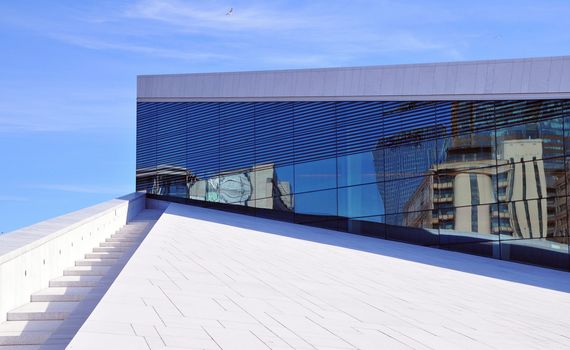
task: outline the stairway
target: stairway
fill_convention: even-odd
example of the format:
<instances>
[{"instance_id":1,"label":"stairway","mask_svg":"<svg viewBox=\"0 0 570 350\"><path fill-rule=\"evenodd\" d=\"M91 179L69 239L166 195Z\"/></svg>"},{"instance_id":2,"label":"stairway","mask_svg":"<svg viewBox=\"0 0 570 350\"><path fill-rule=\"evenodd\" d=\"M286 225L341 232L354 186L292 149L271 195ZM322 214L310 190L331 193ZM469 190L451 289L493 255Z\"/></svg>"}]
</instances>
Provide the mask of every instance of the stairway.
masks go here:
<instances>
[{"instance_id":1,"label":"stairway","mask_svg":"<svg viewBox=\"0 0 570 350\"><path fill-rule=\"evenodd\" d=\"M0 350L64 349L115 279L129 259L161 215L162 211L146 209L141 212L131 221L104 241L90 253L85 254L84 259L76 261L74 266L63 270L63 276L52 279L49 283L49 287L31 295L29 303L13 310L8 313L6 322L0 324Z\"/></svg>"}]
</instances>

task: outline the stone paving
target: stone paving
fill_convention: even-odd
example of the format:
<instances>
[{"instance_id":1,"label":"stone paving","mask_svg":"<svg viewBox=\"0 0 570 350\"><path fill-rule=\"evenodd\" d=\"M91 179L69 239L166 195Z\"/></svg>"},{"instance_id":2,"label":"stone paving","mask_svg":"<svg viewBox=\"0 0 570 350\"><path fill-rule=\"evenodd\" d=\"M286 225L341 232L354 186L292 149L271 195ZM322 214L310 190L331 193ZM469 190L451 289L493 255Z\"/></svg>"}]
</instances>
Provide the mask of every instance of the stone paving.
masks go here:
<instances>
[{"instance_id":1,"label":"stone paving","mask_svg":"<svg viewBox=\"0 0 570 350\"><path fill-rule=\"evenodd\" d=\"M71 349L414 349L570 349L570 274L563 272L428 248L188 206L171 203L70 344Z\"/></svg>"}]
</instances>

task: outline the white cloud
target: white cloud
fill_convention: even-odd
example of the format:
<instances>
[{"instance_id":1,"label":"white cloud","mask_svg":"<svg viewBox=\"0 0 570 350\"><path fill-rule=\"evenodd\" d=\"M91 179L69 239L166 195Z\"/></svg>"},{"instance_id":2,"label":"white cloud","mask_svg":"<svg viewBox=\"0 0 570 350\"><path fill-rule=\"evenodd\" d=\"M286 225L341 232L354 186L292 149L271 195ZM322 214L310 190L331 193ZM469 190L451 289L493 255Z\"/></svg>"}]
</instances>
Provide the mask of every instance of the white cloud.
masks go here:
<instances>
[{"instance_id":1,"label":"white cloud","mask_svg":"<svg viewBox=\"0 0 570 350\"><path fill-rule=\"evenodd\" d=\"M68 82L68 85L58 86L49 83L39 82L34 84L27 81L19 81L9 86L0 86L0 132L19 132L23 131L42 132L70 131L104 129L122 130L134 127L135 112L130 101L134 100L136 94L134 90L120 87L100 89L93 93L79 82ZM21 95L20 91L26 91L25 95ZM29 88L24 87L29 84Z\"/></svg>"},{"instance_id":2,"label":"white cloud","mask_svg":"<svg viewBox=\"0 0 570 350\"><path fill-rule=\"evenodd\" d=\"M114 13L93 8L77 14L64 26L54 23L44 23L44 30L42 34L71 45L92 50L124 52L151 57L184 61L200 64L243 67L247 69L301 67L335 65L350 65L362 59L374 59L388 53L425 53L450 59L461 58L463 47L446 35L434 35L428 30L419 30L423 23L433 23L434 17L442 22L457 21L457 15L438 4L429 7L386 0L372 2L355 0L357 3L314 1L291 6L286 3L254 1L231 3L223 1L137 0L132 4L114 6ZM227 16L226 11L233 6L233 15Z\"/></svg>"},{"instance_id":3,"label":"white cloud","mask_svg":"<svg viewBox=\"0 0 570 350\"><path fill-rule=\"evenodd\" d=\"M191 61L213 59L227 59L228 55L223 55L196 50L172 49L149 46L139 45L117 42L113 42L76 35L64 34L50 34L51 37L58 40L72 45L95 50L114 50L145 54L158 57L180 59Z\"/></svg>"},{"instance_id":4,"label":"white cloud","mask_svg":"<svg viewBox=\"0 0 570 350\"><path fill-rule=\"evenodd\" d=\"M126 17L163 22L191 31L210 29L222 31L259 30L263 29L276 30L288 30L302 28L309 26L311 22L306 19L292 16L273 10L256 6L235 7L231 15L225 15L231 6L223 5L218 2L209 2L191 3L174 0L143 0L128 9L125 13Z\"/></svg>"},{"instance_id":5,"label":"white cloud","mask_svg":"<svg viewBox=\"0 0 570 350\"><path fill-rule=\"evenodd\" d=\"M255 53L253 59L259 62L280 67L345 65L364 57L376 56L387 53L404 53L421 52L440 53L448 59L460 57L461 48L453 45L441 37L430 38L426 31L419 32L408 27L410 16L415 15L421 23L432 17L418 16L427 10L421 6L401 4L393 1L381 1L377 3L356 4L345 12L324 2L313 2L294 7L280 8L278 3L265 3L253 2L245 6L236 6L231 17L224 14L230 6L216 1L188 3L177 0L141 0L125 12L126 18L154 22L160 30L171 32L173 27L181 31L172 35L184 37L184 35L214 37L211 44L206 43L201 47L215 47L222 52L235 52L234 61L241 58L243 52ZM455 17L447 11L432 9L442 21L450 21ZM359 16L355 17L354 8L363 5L370 7L369 12L357 9Z\"/></svg>"}]
</instances>

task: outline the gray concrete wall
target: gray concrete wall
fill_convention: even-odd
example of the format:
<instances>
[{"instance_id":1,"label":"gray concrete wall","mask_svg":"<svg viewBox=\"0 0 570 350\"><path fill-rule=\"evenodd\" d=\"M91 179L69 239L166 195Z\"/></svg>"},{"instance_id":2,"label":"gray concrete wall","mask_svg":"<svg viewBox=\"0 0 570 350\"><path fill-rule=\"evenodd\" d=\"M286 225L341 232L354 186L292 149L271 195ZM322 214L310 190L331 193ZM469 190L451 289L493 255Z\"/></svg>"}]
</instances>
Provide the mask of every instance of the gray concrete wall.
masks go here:
<instances>
[{"instance_id":1,"label":"gray concrete wall","mask_svg":"<svg viewBox=\"0 0 570 350\"><path fill-rule=\"evenodd\" d=\"M137 101L246 101L335 100L489 100L570 98L570 56L463 62L361 67L247 72L212 73L168 75L144 75L137 77Z\"/></svg>"}]
</instances>

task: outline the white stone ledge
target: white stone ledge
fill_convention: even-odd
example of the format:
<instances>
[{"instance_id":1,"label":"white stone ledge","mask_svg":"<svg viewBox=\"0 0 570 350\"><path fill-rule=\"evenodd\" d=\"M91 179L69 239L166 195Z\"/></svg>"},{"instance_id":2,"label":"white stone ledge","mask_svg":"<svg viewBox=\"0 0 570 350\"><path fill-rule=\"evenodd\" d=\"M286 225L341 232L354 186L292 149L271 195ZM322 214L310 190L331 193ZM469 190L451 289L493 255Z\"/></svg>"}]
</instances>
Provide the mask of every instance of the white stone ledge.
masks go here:
<instances>
[{"instance_id":1,"label":"white stone ledge","mask_svg":"<svg viewBox=\"0 0 570 350\"><path fill-rule=\"evenodd\" d=\"M128 195L35 224L0 236L0 322L6 320L6 313L11 310L30 301L31 294L48 286L49 280L62 275L64 269L73 265L75 260L80 259L94 247L121 227L145 207L145 195L141 193L133 193Z\"/></svg>"}]
</instances>

